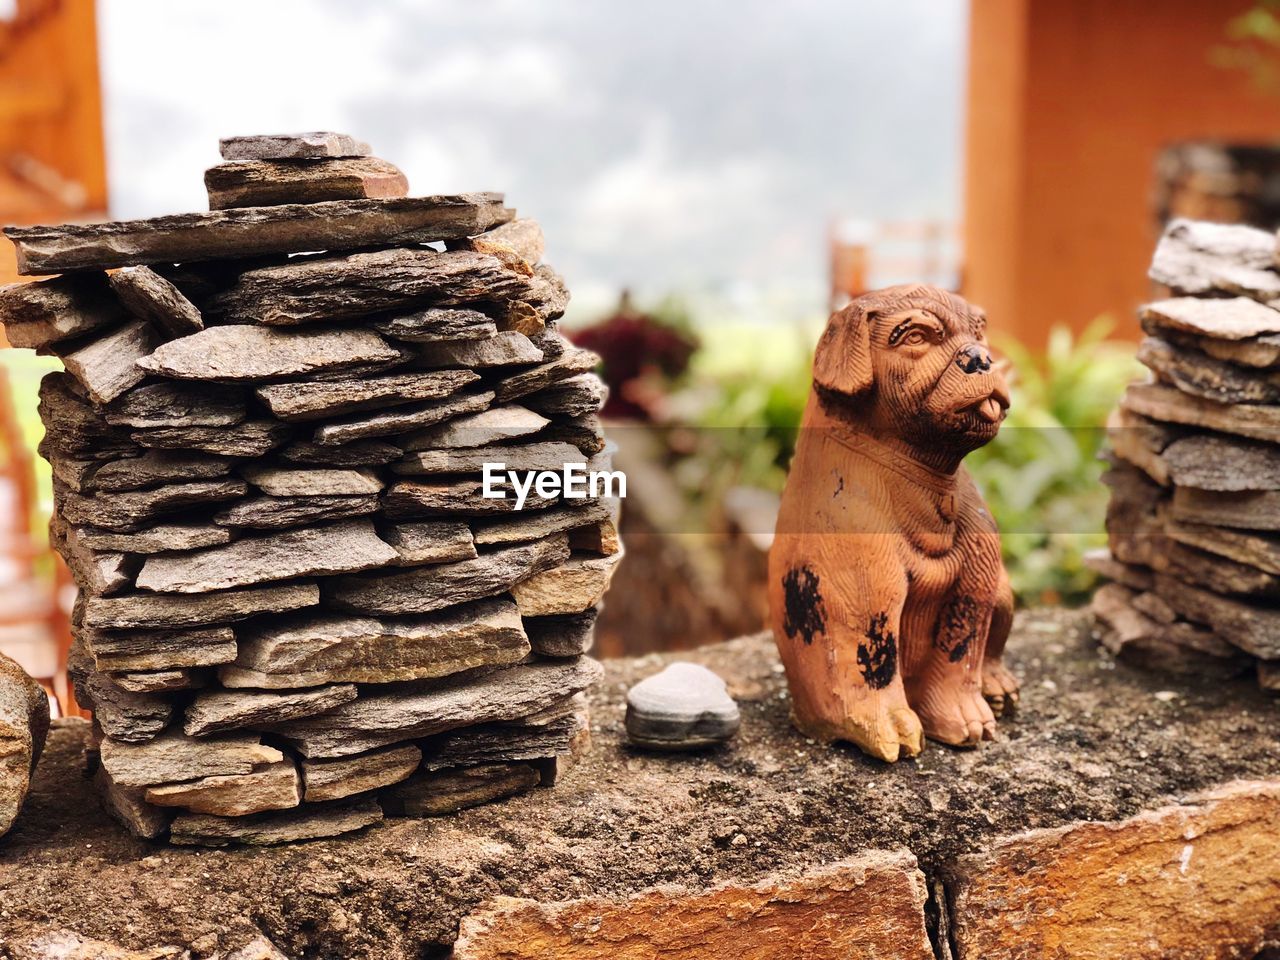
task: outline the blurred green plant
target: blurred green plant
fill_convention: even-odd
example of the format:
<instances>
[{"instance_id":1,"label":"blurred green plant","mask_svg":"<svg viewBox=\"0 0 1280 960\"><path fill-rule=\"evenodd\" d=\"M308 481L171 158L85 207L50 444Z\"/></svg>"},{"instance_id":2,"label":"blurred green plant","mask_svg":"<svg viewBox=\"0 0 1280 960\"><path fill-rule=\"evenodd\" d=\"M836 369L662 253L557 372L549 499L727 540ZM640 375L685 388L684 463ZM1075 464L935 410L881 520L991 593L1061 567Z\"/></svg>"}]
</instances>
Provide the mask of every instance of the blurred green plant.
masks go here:
<instances>
[{"instance_id":1,"label":"blurred green plant","mask_svg":"<svg viewBox=\"0 0 1280 960\"><path fill-rule=\"evenodd\" d=\"M1211 47L1208 58L1212 64L1226 69L1237 70L1247 74L1254 87L1267 94L1280 95L1280 0L1257 0L1252 6L1227 20L1224 32L1228 42Z\"/></svg>"}]
</instances>

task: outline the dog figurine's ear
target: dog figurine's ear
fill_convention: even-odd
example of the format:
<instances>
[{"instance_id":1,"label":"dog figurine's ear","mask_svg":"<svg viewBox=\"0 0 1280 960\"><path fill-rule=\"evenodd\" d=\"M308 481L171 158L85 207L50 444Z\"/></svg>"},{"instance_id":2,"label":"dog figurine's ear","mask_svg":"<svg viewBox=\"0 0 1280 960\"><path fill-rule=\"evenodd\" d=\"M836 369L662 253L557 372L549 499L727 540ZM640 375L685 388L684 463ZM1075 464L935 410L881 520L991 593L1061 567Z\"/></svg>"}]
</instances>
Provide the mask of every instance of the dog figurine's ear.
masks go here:
<instances>
[{"instance_id":1,"label":"dog figurine's ear","mask_svg":"<svg viewBox=\"0 0 1280 960\"><path fill-rule=\"evenodd\" d=\"M842 309L832 314L815 351L813 375L814 382L823 389L856 397L872 387L873 377L870 347L869 312L855 300Z\"/></svg>"}]
</instances>

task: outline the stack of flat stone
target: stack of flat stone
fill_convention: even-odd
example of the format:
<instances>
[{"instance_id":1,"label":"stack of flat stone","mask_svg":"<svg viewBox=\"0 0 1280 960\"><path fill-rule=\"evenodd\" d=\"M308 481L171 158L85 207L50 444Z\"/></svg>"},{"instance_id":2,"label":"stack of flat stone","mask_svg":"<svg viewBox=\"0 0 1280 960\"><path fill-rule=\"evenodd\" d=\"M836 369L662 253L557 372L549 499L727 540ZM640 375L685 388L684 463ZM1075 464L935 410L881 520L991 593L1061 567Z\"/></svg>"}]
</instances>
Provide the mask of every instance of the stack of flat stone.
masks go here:
<instances>
[{"instance_id":1,"label":"stack of flat stone","mask_svg":"<svg viewBox=\"0 0 1280 960\"><path fill-rule=\"evenodd\" d=\"M1089 558L1092 566L1115 581L1098 590L1093 603L1105 645L1128 659L1154 667L1220 678L1254 668L1264 688L1280 691L1280 281L1275 234L1253 228L1180 220L1169 225L1157 248L1149 275L1171 294L1139 311L1146 336L1137 355L1152 373L1147 382L1130 385L1108 424L1111 466L1104 478L1112 490L1107 519L1110 550Z\"/></svg>"},{"instance_id":2,"label":"stack of flat stone","mask_svg":"<svg viewBox=\"0 0 1280 960\"><path fill-rule=\"evenodd\" d=\"M587 723L581 694L601 673L589 656L595 617L620 552L612 496L531 492L519 511L510 486L505 499L482 496L484 463L504 463L509 470L607 470L609 457L596 413L605 398L594 355L571 345L555 328L569 298L562 279L541 261L544 240L536 222L514 218L498 193L407 198L405 177L350 136L322 133L223 140L223 162L206 173L211 212L102 224L9 229L23 273L61 275L0 290L0 316L11 344L59 356L65 368L42 381L43 454L53 466L55 507L50 534L79 586L71 667L80 700L93 709L100 743L99 776L108 805L137 834L191 844L282 841L356 830L388 814L441 813L554 781L557 762L581 746Z\"/></svg>"}]
</instances>

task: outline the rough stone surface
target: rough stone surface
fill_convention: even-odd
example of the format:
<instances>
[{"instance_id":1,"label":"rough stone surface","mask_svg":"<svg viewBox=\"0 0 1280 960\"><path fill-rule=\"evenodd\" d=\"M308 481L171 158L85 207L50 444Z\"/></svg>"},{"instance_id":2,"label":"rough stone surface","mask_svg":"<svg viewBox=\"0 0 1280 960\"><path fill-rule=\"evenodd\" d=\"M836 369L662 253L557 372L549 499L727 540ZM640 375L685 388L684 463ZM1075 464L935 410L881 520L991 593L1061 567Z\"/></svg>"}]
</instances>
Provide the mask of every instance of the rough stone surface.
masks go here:
<instances>
[{"instance_id":1,"label":"rough stone surface","mask_svg":"<svg viewBox=\"0 0 1280 960\"><path fill-rule=\"evenodd\" d=\"M7 227L3 233L15 243L19 273L25 275L162 263L173 263L319 250L346 250L386 244L430 242L473 235L510 218L498 194L466 194L453 196L337 201L182 214L139 220L63 226Z\"/></svg>"},{"instance_id":2,"label":"rough stone surface","mask_svg":"<svg viewBox=\"0 0 1280 960\"><path fill-rule=\"evenodd\" d=\"M159 838L168 828L171 812L147 803L145 799L145 788L123 786L115 783L104 766L99 765L94 777L94 783L106 812L134 835L146 839Z\"/></svg>"},{"instance_id":3,"label":"rough stone surface","mask_svg":"<svg viewBox=\"0 0 1280 960\"><path fill-rule=\"evenodd\" d=\"M173 705L169 699L160 696L130 692L121 687L107 676L94 670L85 653L73 647L67 669L75 685L76 697L79 702L93 710L95 718L107 736L120 743L144 743L152 740L168 726L173 714Z\"/></svg>"},{"instance_id":4,"label":"rough stone surface","mask_svg":"<svg viewBox=\"0 0 1280 960\"><path fill-rule=\"evenodd\" d=\"M319 714L356 698L356 688L348 683L297 692L279 693L260 691L212 690L198 694L186 708L183 729L188 736L198 737L267 723Z\"/></svg>"},{"instance_id":5,"label":"rough stone surface","mask_svg":"<svg viewBox=\"0 0 1280 960\"><path fill-rule=\"evenodd\" d=\"M425 817L442 816L524 792L538 785L540 778L537 768L527 763L495 763L474 766L462 769L420 773L380 797L385 814L394 817Z\"/></svg>"},{"instance_id":6,"label":"rough stone surface","mask_svg":"<svg viewBox=\"0 0 1280 960\"><path fill-rule=\"evenodd\" d=\"M474 534L475 544L484 546L538 539L557 533L572 531L603 521L611 514L608 502L603 500L576 501L568 501L566 505L531 513L521 512L512 517L495 520L485 520L477 523Z\"/></svg>"},{"instance_id":7,"label":"rough stone surface","mask_svg":"<svg viewBox=\"0 0 1280 960\"><path fill-rule=\"evenodd\" d=\"M511 664L522 660L530 650L516 607L508 600L489 600L428 616L380 620L368 617L302 616L241 631L239 654L234 665L220 670L222 683L231 688L286 689L329 683L378 683L436 678L477 668Z\"/></svg>"},{"instance_id":8,"label":"rough stone surface","mask_svg":"<svg viewBox=\"0 0 1280 960\"><path fill-rule=\"evenodd\" d=\"M183 551L224 544L231 540L231 532L221 527L198 523L161 523L136 532L121 532L91 528L82 528L80 535L85 543L94 549L119 551L127 553L148 554L170 551Z\"/></svg>"},{"instance_id":9,"label":"rough stone surface","mask_svg":"<svg viewBox=\"0 0 1280 960\"><path fill-rule=\"evenodd\" d=\"M340 446L325 446L306 441L296 441L283 448L279 454L282 459L295 463L320 466L376 466L394 462L402 457L403 452L399 447L383 441L370 440L353 442Z\"/></svg>"},{"instance_id":10,"label":"rough stone surface","mask_svg":"<svg viewBox=\"0 0 1280 960\"><path fill-rule=\"evenodd\" d=\"M533 442L518 445L432 450L409 453L403 460L391 467L397 474L416 475L481 473L485 463L504 463L506 470L529 471L560 471L568 464L585 464L585 458L575 445L561 442Z\"/></svg>"},{"instance_id":11,"label":"rough stone surface","mask_svg":"<svg viewBox=\"0 0 1280 960\"><path fill-rule=\"evenodd\" d=\"M144 671L209 666L232 662L237 652L235 633L228 626L211 628L170 631L138 630L111 632L81 629L77 632L83 636L88 651L94 658L100 671Z\"/></svg>"},{"instance_id":12,"label":"rough stone surface","mask_svg":"<svg viewBox=\"0 0 1280 960\"><path fill-rule=\"evenodd\" d=\"M1272 233L1242 225L1227 225L1176 219L1168 225L1156 249L1149 273L1150 279L1169 287L1178 293L1191 295L1216 294L1240 295L1265 303L1280 301L1280 274L1272 269L1275 260L1276 240Z\"/></svg>"},{"instance_id":13,"label":"rough stone surface","mask_svg":"<svg viewBox=\"0 0 1280 960\"><path fill-rule=\"evenodd\" d=\"M401 359L401 353L372 331L359 329L283 330L247 325L217 326L164 344L138 364L141 368L164 376L185 379L224 381L249 381L285 378L372 364L393 363Z\"/></svg>"},{"instance_id":14,"label":"rough stone surface","mask_svg":"<svg viewBox=\"0 0 1280 960\"><path fill-rule=\"evenodd\" d=\"M246 774L209 776L179 784L162 785L145 788L145 801L156 806L181 807L195 814L237 817L296 807L301 803L301 783L297 768L290 760L283 760Z\"/></svg>"},{"instance_id":15,"label":"rough stone surface","mask_svg":"<svg viewBox=\"0 0 1280 960\"><path fill-rule=\"evenodd\" d=\"M622 723L626 689L673 658L661 656L607 663L607 680L592 692L593 746L551 791L537 790L443 820L391 820L358 837L255 851L163 850L163 869L155 869L157 848L113 826L81 771L88 727L83 721L58 721L29 795L27 811L0 847L0 934L18 942L62 926L134 948L190 942L211 934L265 935L289 956L376 957L397 960L448 954L462 919L500 895L552 902L586 898L623 901L664 886L695 897L722 883L751 887L779 874L795 879L871 850L909 847L932 882L953 862L1008 835L1087 820L1118 821L1234 778L1280 779L1274 734L1277 705L1249 679L1209 683L1149 673L1113 661L1090 637L1087 613L1020 612L1005 657L1024 685L1017 714L1003 719L1004 740L968 752L929 746L919 758L889 768L852 750L810 744L790 726L784 681L770 637L746 639L677 655L707 665L725 678L744 715L739 737L715 752L692 755L639 754L624 746ZM1211 909L1235 911L1231 900L1202 899L1194 908L1200 922ZM873 913L860 911L840 923L853 932ZM1270 843L1280 832L1264 820L1258 843ZM1208 865L1201 850L1191 857L1190 875ZM1252 865L1267 868L1279 858L1258 854ZM86 856L93 858L93 883L84 882ZM1182 844L1167 859L1177 872ZM332 890L344 891L337 911Z\"/></svg>"},{"instance_id":16,"label":"rough stone surface","mask_svg":"<svg viewBox=\"0 0 1280 960\"><path fill-rule=\"evenodd\" d=\"M130 434L133 439L143 447L200 451L218 456L245 458L262 456L287 441L291 435L290 427L272 420L250 420L228 427L176 427L139 430Z\"/></svg>"},{"instance_id":17,"label":"rough stone surface","mask_svg":"<svg viewBox=\"0 0 1280 960\"><path fill-rule=\"evenodd\" d=\"M30 780L44 747L49 726L49 701L42 687L31 678L12 660L0 653L0 838L7 834L22 808L29 788Z\"/></svg>"},{"instance_id":18,"label":"rough stone surface","mask_svg":"<svg viewBox=\"0 0 1280 960\"><path fill-rule=\"evenodd\" d=\"M615 554L610 556L594 557L575 556L557 566L534 575L515 585L512 591L522 616L535 617L581 613L598 604L603 597L622 555Z\"/></svg>"},{"instance_id":19,"label":"rough stone surface","mask_svg":"<svg viewBox=\"0 0 1280 960\"><path fill-rule=\"evenodd\" d=\"M678 662L666 666L662 671L639 682L628 693L625 725L629 739L637 745L655 749L697 749L722 743L736 734L740 725L740 711L721 678L700 664Z\"/></svg>"},{"instance_id":20,"label":"rough stone surface","mask_svg":"<svg viewBox=\"0 0 1280 960\"><path fill-rule=\"evenodd\" d=\"M1200 434L1176 440L1162 450L1160 458L1167 466L1170 477L1176 485L1215 491L1280 490L1280 449L1275 445L1213 435Z\"/></svg>"},{"instance_id":21,"label":"rough stone surface","mask_svg":"<svg viewBox=\"0 0 1280 960\"><path fill-rule=\"evenodd\" d=\"M12 284L0 287L0 321L10 345L21 348L42 349L60 341L80 337L99 329L118 325L125 318L122 309L110 292L105 277L98 273L56 277L38 282Z\"/></svg>"},{"instance_id":22,"label":"rough stone surface","mask_svg":"<svg viewBox=\"0 0 1280 960\"><path fill-rule=\"evenodd\" d=\"M524 334L514 331L502 331L487 339L477 340L445 341L418 346L418 364L428 368L456 367L469 369L540 363L543 359L543 354Z\"/></svg>"},{"instance_id":23,"label":"rough stone surface","mask_svg":"<svg viewBox=\"0 0 1280 960\"><path fill-rule=\"evenodd\" d=\"M129 531L152 520L173 514L194 505L230 500L244 495L249 487L241 481L228 479L175 484L139 491L100 493L88 497L71 492L63 492L57 499L63 518L73 524L87 525L119 531Z\"/></svg>"},{"instance_id":24,"label":"rough stone surface","mask_svg":"<svg viewBox=\"0 0 1280 960\"><path fill-rule=\"evenodd\" d=\"M495 388L497 402L503 403L535 393L574 376L592 371L600 364L600 357L593 352L574 347L567 349L562 357L552 361L512 375L500 381Z\"/></svg>"},{"instance_id":25,"label":"rough stone surface","mask_svg":"<svg viewBox=\"0 0 1280 960\"><path fill-rule=\"evenodd\" d=\"M175 819L170 828L170 842L180 845L219 846L234 843L254 845L270 845L338 836L360 830L382 819L382 813L376 802L369 800L354 804L317 805L281 814L265 814L253 817L229 818L197 814L182 814Z\"/></svg>"},{"instance_id":26,"label":"rough stone surface","mask_svg":"<svg viewBox=\"0 0 1280 960\"><path fill-rule=\"evenodd\" d=\"M189 596L145 594L103 598L91 598L84 604L84 625L100 629L114 629L184 627L233 622L266 612L282 612L316 605L319 601L319 591L315 584L291 584L282 586L263 587Z\"/></svg>"},{"instance_id":27,"label":"rough stone surface","mask_svg":"<svg viewBox=\"0 0 1280 960\"><path fill-rule=\"evenodd\" d=\"M1140 361L1159 376L1161 380L1187 393L1221 403L1232 404L1274 403L1280 399L1280 376L1240 367L1202 355L1179 349L1158 338L1146 337L1140 344L1137 356Z\"/></svg>"},{"instance_id":28,"label":"rough stone surface","mask_svg":"<svg viewBox=\"0 0 1280 960\"><path fill-rule=\"evenodd\" d=\"M408 190L407 177L390 162L371 157L337 158L294 162L282 160L242 160L223 163L207 170L204 178L210 210L295 203L405 197Z\"/></svg>"},{"instance_id":29,"label":"rough stone surface","mask_svg":"<svg viewBox=\"0 0 1280 960\"><path fill-rule=\"evenodd\" d=\"M480 447L537 433L549 423L548 419L521 406L512 404L488 409L471 415L458 417L448 422L416 432L407 438L407 449L412 452Z\"/></svg>"},{"instance_id":30,"label":"rough stone surface","mask_svg":"<svg viewBox=\"0 0 1280 960\"><path fill-rule=\"evenodd\" d=\"M460 479L398 480L385 492L383 503L386 516L395 519L437 516L489 516L497 514L513 514L520 516L528 512L544 509L561 502L557 496L544 497L537 493L535 488L530 488L519 510L517 496L509 482L496 484L495 489L505 491L506 497L483 497L484 482L478 477Z\"/></svg>"},{"instance_id":31,"label":"rough stone surface","mask_svg":"<svg viewBox=\"0 0 1280 960\"><path fill-rule=\"evenodd\" d=\"M1145 327L1157 330L1172 330L1216 339L1234 341L1245 340L1262 335L1280 334L1280 311L1244 297L1224 298L1178 297L1146 304L1139 309L1139 316Z\"/></svg>"},{"instance_id":32,"label":"rough stone surface","mask_svg":"<svg viewBox=\"0 0 1280 960\"><path fill-rule=\"evenodd\" d=\"M1123 408L1158 421L1195 426L1273 442L1280 441L1280 406L1246 405L1230 405L1192 396L1170 387L1154 384L1135 384L1128 388L1121 402Z\"/></svg>"},{"instance_id":33,"label":"rough stone surface","mask_svg":"<svg viewBox=\"0 0 1280 960\"><path fill-rule=\"evenodd\" d=\"M524 618L524 627L533 652L544 657L573 657L590 652L594 643L594 630L599 611L598 607L587 610L583 613L566 616Z\"/></svg>"},{"instance_id":34,"label":"rough stone surface","mask_svg":"<svg viewBox=\"0 0 1280 960\"><path fill-rule=\"evenodd\" d=\"M181 690L191 690L206 686L208 682L208 673L202 670L187 668L168 669L111 673L109 677L127 691L138 693L163 693Z\"/></svg>"},{"instance_id":35,"label":"rough stone surface","mask_svg":"<svg viewBox=\"0 0 1280 960\"><path fill-rule=\"evenodd\" d=\"M230 458L204 453L158 450L149 450L141 456L107 462L95 467L84 485L85 493L90 490L116 492L131 491L189 481L216 479L228 475L233 462Z\"/></svg>"},{"instance_id":36,"label":"rough stone surface","mask_svg":"<svg viewBox=\"0 0 1280 960\"><path fill-rule=\"evenodd\" d=\"M272 497L264 496L242 501L214 516L214 522L223 527L275 530L371 514L379 509L379 498L375 495L355 496Z\"/></svg>"},{"instance_id":37,"label":"rough stone surface","mask_svg":"<svg viewBox=\"0 0 1280 960\"><path fill-rule=\"evenodd\" d=\"M150 321L173 337L181 337L200 331L204 326L200 311L175 285L145 265L118 270L108 276L110 286L122 304L134 315Z\"/></svg>"},{"instance_id":38,"label":"rough stone surface","mask_svg":"<svg viewBox=\"0 0 1280 960\"><path fill-rule=\"evenodd\" d=\"M498 331L495 322L488 316L480 311L463 308L430 308L423 310L373 320L372 327L385 336L402 341L427 343L458 340L482 340L495 336Z\"/></svg>"},{"instance_id":39,"label":"rough stone surface","mask_svg":"<svg viewBox=\"0 0 1280 960\"><path fill-rule=\"evenodd\" d=\"M466 523L451 521L426 521L394 524L384 524L379 530L381 538L396 550L400 565L411 566L471 559L477 556L471 530Z\"/></svg>"},{"instance_id":40,"label":"rough stone surface","mask_svg":"<svg viewBox=\"0 0 1280 960\"><path fill-rule=\"evenodd\" d=\"M227 426L239 423L245 419L247 410L243 393L235 388L219 385L176 383L158 383L139 387L122 396L103 411L105 419L113 425L141 428L215 426Z\"/></svg>"},{"instance_id":41,"label":"rough stone surface","mask_svg":"<svg viewBox=\"0 0 1280 960\"><path fill-rule=\"evenodd\" d=\"M595 413L602 408L608 396L608 389L598 376L591 372L571 377L554 386L524 398L525 405L539 413L549 416L577 417Z\"/></svg>"},{"instance_id":42,"label":"rough stone surface","mask_svg":"<svg viewBox=\"0 0 1280 960\"><path fill-rule=\"evenodd\" d=\"M478 375L468 370L449 370L432 373L411 373L347 380L278 384L259 388L256 393L274 415L284 420L299 421L322 419L335 415L364 409L379 408L445 397L478 379Z\"/></svg>"},{"instance_id":43,"label":"rough stone surface","mask_svg":"<svg viewBox=\"0 0 1280 960\"><path fill-rule=\"evenodd\" d=\"M126 324L73 351L59 354L67 371L79 381L95 404L107 404L140 382L145 377L145 370L141 364L156 348L158 339L152 326L145 321L138 320Z\"/></svg>"},{"instance_id":44,"label":"rough stone surface","mask_svg":"<svg viewBox=\"0 0 1280 960\"><path fill-rule=\"evenodd\" d=\"M256 135L222 138L219 143L221 157L227 161L318 160L337 158L370 156L371 150L368 144L349 135L330 131L315 131L293 134Z\"/></svg>"},{"instance_id":45,"label":"rough stone surface","mask_svg":"<svg viewBox=\"0 0 1280 960\"><path fill-rule=\"evenodd\" d=\"M82 456L88 459L105 460L137 454L137 449L124 432L109 425L84 398L83 388L66 372L51 372L43 377L40 384L38 410L45 427L45 436L40 448L42 454L51 448L71 457Z\"/></svg>"},{"instance_id":46,"label":"rough stone surface","mask_svg":"<svg viewBox=\"0 0 1280 960\"><path fill-rule=\"evenodd\" d=\"M101 741L101 762L115 782L123 786L142 787L191 780L207 776L241 775L251 773L258 765L280 762L284 757L280 751L262 744L257 734L196 740L175 731L170 731L145 743L120 743L109 737Z\"/></svg>"},{"instance_id":47,"label":"rough stone surface","mask_svg":"<svg viewBox=\"0 0 1280 960\"><path fill-rule=\"evenodd\" d=\"M418 404L403 406L317 427L314 436L315 441L322 445L339 445L371 437L380 437L403 433L484 409L492 402L494 395L488 391L471 394L460 394Z\"/></svg>"},{"instance_id":48,"label":"rough stone surface","mask_svg":"<svg viewBox=\"0 0 1280 960\"><path fill-rule=\"evenodd\" d=\"M376 494L382 491L383 483L376 474L366 469L352 468L292 469L269 466L253 465L242 469L241 475L264 493L274 497L348 496Z\"/></svg>"},{"instance_id":49,"label":"rough stone surface","mask_svg":"<svg viewBox=\"0 0 1280 960\"><path fill-rule=\"evenodd\" d=\"M335 800L400 782L415 772L422 758L421 750L412 744L333 760L303 760L302 768L305 785L305 801L312 802Z\"/></svg>"}]
</instances>

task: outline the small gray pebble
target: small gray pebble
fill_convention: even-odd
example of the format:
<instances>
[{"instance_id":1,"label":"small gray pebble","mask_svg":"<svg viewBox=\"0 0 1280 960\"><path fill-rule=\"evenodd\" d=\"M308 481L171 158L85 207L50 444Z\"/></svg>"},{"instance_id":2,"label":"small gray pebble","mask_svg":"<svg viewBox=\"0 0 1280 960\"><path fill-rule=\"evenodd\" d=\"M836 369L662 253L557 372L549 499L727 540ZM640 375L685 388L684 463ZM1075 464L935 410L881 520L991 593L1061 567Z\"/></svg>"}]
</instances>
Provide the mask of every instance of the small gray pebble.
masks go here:
<instances>
[{"instance_id":1,"label":"small gray pebble","mask_svg":"<svg viewBox=\"0 0 1280 960\"><path fill-rule=\"evenodd\" d=\"M662 750L691 750L716 745L733 737L740 725L740 714L737 704L727 692L724 681L713 672L699 665L681 662L670 665L660 672L637 683L628 693L625 725L630 741L638 746Z\"/></svg>"}]
</instances>

